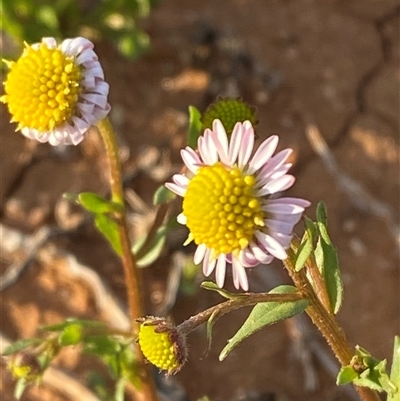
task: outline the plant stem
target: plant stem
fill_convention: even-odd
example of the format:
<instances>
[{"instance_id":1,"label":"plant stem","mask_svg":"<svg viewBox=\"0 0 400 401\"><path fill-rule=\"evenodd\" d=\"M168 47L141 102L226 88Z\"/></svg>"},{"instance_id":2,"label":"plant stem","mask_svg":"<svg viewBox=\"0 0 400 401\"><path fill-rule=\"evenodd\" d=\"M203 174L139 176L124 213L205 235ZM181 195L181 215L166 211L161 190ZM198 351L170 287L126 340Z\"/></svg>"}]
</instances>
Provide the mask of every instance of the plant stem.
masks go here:
<instances>
[{"instance_id":1,"label":"plant stem","mask_svg":"<svg viewBox=\"0 0 400 401\"><path fill-rule=\"evenodd\" d=\"M314 324L320 331L326 340L342 367L349 365L353 355L353 353L348 344L343 331L338 324L333 314L328 311L321 302L314 290L308 279L304 268L298 272L295 272L294 265L292 261L293 252L289 252L289 257L283 262L295 285L301 294L310 301L310 305L306 308L306 312L309 316ZM354 386L362 401L380 401L378 393L370 388L364 387Z\"/></svg>"},{"instance_id":2,"label":"plant stem","mask_svg":"<svg viewBox=\"0 0 400 401\"><path fill-rule=\"evenodd\" d=\"M211 307L191 317L179 325L178 328L181 333L186 335L202 324L208 321L211 317L213 315L218 318L229 312L236 310L243 307L250 306L263 302L278 302L280 303L297 301L306 298L301 294L297 293L287 294L254 293L253 293L247 293L247 294L239 296Z\"/></svg>"},{"instance_id":3,"label":"plant stem","mask_svg":"<svg viewBox=\"0 0 400 401\"><path fill-rule=\"evenodd\" d=\"M118 147L113 129L108 118L106 118L99 122L97 126L104 142L109 162L110 170L110 182L112 197L112 201L119 204L123 207L123 211L117 216L122 252L121 258L124 271L128 302L130 313L131 323L133 335L137 336L138 326L136 319L145 315L141 289L143 288L141 275L136 263L136 259L131 251L131 245L129 237L125 214L124 199L121 165L118 153ZM142 387L140 393L137 398L144 401L158 401L158 399L152 374L150 370L150 365L146 365L143 354L137 349L137 355L139 367L139 373L142 383Z\"/></svg>"}]
</instances>

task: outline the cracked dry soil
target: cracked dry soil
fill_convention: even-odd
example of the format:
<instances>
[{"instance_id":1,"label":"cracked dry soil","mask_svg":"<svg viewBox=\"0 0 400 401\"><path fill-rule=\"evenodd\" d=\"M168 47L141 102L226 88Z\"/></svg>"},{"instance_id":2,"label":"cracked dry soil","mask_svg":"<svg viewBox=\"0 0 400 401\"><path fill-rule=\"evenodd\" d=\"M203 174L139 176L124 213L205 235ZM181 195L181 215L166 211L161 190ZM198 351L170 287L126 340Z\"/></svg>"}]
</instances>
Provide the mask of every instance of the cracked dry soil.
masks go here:
<instances>
[{"instance_id":1,"label":"cracked dry soil","mask_svg":"<svg viewBox=\"0 0 400 401\"><path fill-rule=\"evenodd\" d=\"M400 8L397 0L302 0L280 1L233 0L203 1L163 0L143 26L151 35L152 49L136 63L123 60L107 42L96 46L111 88L112 118L119 133L124 156L127 185L150 204L153 189L177 166L187 124L187 106L191 104L202 110L218 95L241 96L257 107L258 120L257 133L261 140L274 132L281 136L280 148L295 148L294 171L298 181L289 194L310 199L314 205L307 213L311 218L318 200L324 200L328 206L331 236L338 249L345 287L344 305L338 317L352 345L361 344L379 358L390 358L393 336L400 333L399 260L398 226L399 208L399 22ZM212 351L202 359L206 341L204 329L189 336L190 361L175 379L184 386L191 401L208 394L213 401L228 401L232 399L290 401L353 400L351 393L335 387L333 378L315 357L311 368L318 379L315 389L306 389L306 373L293 350L294 331L287 325L279 324L261 331L243 343L223 362L218 362L219 351L245 318L248 311L237 311L216 325ZM107 186L102 145L93 131L78 148L57 149L30 143L14 131L5 109L1 106L1 145L0 198L2 224L30 233L44 225L71 225L79 212L67 210L59 198L63 192L97 191L106 194ZM82 229L50 239L16 282L1 293L1 332L11 340L35 335L38 326L57 322L66 317L103 318L89 285L69 274L62 261L63 252L71 252L81 261L95 269L121 301L125 301L124 282L118 261L89 224ZM367 198L350 196L339 184L339 180L313 152L306 138L306 126L310 121L318 125L341 169L377 201L378 209L372 208ZM180 249L179 238L171 238L162 259L145 272L148 313L154 314L165 291L165 279L171 264L171 255ZM177 323L221 299L201 290L194 298L180 294L171 313ZM56 362L60 368L85 383L87 371L97 366L94 360L81 358L73 349L63 353ZM254 270L250 274L250 285L254 290L264 279L266 287L289 281L277 263L270 267L274 275ZM47 386L30 390L22 397L22 401L75 401ZM12 401L12 379L4 372L0 386L1 400ZM1 272L25 254L20 248L11 254L2 253ZM314 331L311 338L326 347ZM379 215L377 209L390 213Z\"/></svg>"}]
</instances>

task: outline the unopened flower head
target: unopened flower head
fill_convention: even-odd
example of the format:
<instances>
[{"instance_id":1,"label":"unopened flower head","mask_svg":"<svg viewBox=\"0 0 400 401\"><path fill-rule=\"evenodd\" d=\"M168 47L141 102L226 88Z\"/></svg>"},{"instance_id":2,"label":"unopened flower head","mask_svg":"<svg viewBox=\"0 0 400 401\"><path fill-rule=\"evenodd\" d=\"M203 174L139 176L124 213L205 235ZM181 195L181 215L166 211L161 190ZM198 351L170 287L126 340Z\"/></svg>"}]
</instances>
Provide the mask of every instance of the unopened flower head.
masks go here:
<instances>
[{"instance_id":1,"label":"unopened flower head","mask_svg":"<svg viewBox=\"0 0 400 401\"><path fill-rule=\"evenodd\" d=\"M141 350L148 361L160 369L165 371L169 374L173 374L177 372L181 369L187 358L187 349L184 335L181 334L177 328L162 318L150 317L137 320L141 323L138 336L138 342Z\"/></svg>"},{"instance_id":2,"label":"unopened flower head","mask_svg":"<svg viewBox=\"0 0 400 401\"><path fill-rule=\"evenodd\" d=\"M254 145L254 131L250 122L236 123L230 141L221 122L217 118L213 123L213 129L206 129L203 136L198 138L198 153L188 146L181 151L182 158L189 171L189 174L177 174L173 176L173 183L166 183L167 188L183 197L183 210L177 220L188 227L190 233L186 243L193 241L198 245L194 257L195 264L202 263L204 275L208 276L216 269L216 282L221 289L224 285L227 262L232 264L233 281L236 288L241 288L247 291L249 286L245 268L271 263L274 258L283 260L287 258L286 251L290 245L294 226L299 220L305 208L311 203L299 198L285 197L272 199L270 196L287 189L293 185L295 178L287 173L292 164L287 162L292 149L284 149L273 156L278 143L278 136L274 135L265 140L251 158Z\"/></svg>"},{"instance_id":3,"label":"unopened flower head","mask_svg":"<svg viewBox=\"0 0 400 401\"><path fill-rule=\"evenodd\" d=\"M17 128L27 137L42 142L48 142L52 145L67 144L76 145L81 142L88 128L102 119L108 114L110 107L107 101L109 86L104 80L104 73L93 48L93 44L85 38L80 37L72 39L66 39L58 46L54 38L43 38L41 42L31 45L26 44L22 56L15 62L5 61L10 70L4 83L6 93L0 99L3 103L7 103L13 121L18 124Z\"/></svg>"}]
</instances>

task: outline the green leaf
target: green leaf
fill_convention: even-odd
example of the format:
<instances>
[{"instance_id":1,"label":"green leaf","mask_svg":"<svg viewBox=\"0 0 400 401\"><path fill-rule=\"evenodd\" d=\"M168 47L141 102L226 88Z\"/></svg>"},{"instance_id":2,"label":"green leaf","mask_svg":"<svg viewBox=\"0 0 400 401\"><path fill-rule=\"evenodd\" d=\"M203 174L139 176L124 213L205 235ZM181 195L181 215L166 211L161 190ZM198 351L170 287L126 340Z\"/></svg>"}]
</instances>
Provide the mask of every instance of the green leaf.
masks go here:
<instances>
[{"instance_id":1,"label":"green leaf","mask_svg":"<svg viewBox=\"0 0 400 401\"><path fill-rule=\"evenodd\" d=\"M141 239L134 244L132 249L134 253L140 255L137 260L137 265L140 267L146 267L153 263L160 255L164 247L166 236L168 230L166 226L162 226L158 228L158 229L148 249L144 255L141 255L141 250L135 251L138 247L144 243L145 238Z\"/></svg>"},{"instance_id":2,"label":"green leaf","mask_svg":"<svg viewBox=\"0 0 400 401\"><path fill-rule=\"evenodd\" d=\"M394 340L394 344L393 357L391 369L390 378L397 388L397 391L392 394L389 394L387 401L400 401L400 336L395 336Z\"/></svg>"},{"instance_id":3,"label":"green leaf","mask_svg":"<svg viewBox=\"0 0 400 401\"><path fill-rule=\"evenodd\" d=\"M352 382L354 379L358 377L358 373L350 366L345 366L341 368L337 377L336 384L339 385L345 385Z\"/></svg>"},{"instance_id":4,"label":"green leaf","mask_svg":"<svg viewBox=\"0 0 400 401\"><path fill-rule=\"evenodd\" d=\"M253 309L245 322L235 335L230 339L225 347L220 354L219 358L221 362L240 342L261 329L266 326L291 317L303 312L308 307L308 300L303 299L301 300L281 303L275 302L266 302L257 304ZM295 293L298 291L294 286L283 285L273 289L268 293L273 294L286 294Z\"/></svg>"},{"instance_id":5,"label":"green leaf","mask_svg":"<svg viewBox=\"0 0 400 401\"><path fill-rule=\"evenodd\" d=\"M325 203L321 201L321 202L318 203L316 210L316 214L317 222L322 224L325 226L327 226L327 212Z\"/></svg>"},{"instance_id":6,"label":"green leaf","mask_svg":"<svg viewBox=\"0 0 400 401\"><path fill-rule=\"evenodd\" d=\"M215 283L210 281L203 281L200 286L205 289L208 290L218 292L219 294L225 298L230 299L236 299L243 296L243 294L237 293L232 293L221 288Z\"/></svg>"},{"instance_id":7,"label":"green leaf","mask_svg":"<svg viewBox=\"0 0 400 401\"><path fill-rule=\"evenodd\" d=\"M311 239L314 244L319 236L318 231L316 224L311 219L306 216L303 216L303 219L305 227L310 239Z\"/></svg>"},{"instance_id":8,"label":"green leaf","mask_svg":"<svg viewBox=\"0 0 400 401\"><path fill-rule=\"evenodd\" d=\"M336 314L339 310L341 306L343 298L343 285L340 274L337 251L331 242L326 227L323 223L318 222L318 227L320 235L315 251L316 261L318 267L322 274L329 298L330 302L331 312Z\"/></svg>"},{"instance_id":9,"label":"green leaf","mask_svg":"<svg viewBox=\"0 0 400 401\"><path fill-rule=\"evenodd\" d=\"M95 217L95 224L97 228L105 237L109 242L114 250L117 254L117 255L121 256L123 252L121 242L118 224L113 220L107 216L103 214L96 214Z\"/></svg>"},{"instance_id":10,"label":"green leaf","mask_svg":"<svg viewBox=\"0 0 400 401\"><path fill-rule=\"evenodd\" d=\"M63 332L60 335L58 341L59 339L59 344L63 346L75 345L79 343L82 339L82 326L78 324L73 324L64 328Z\"/></svg>"},{"instance_id":11,"label":"green leaf","mask_svg":"<svg viewBox=\"0 0 400 401\"><path fill-rule=\"evenodd\" d=\"M87 211L97 214L102 214L107 213L120 212L123 210L123 206L117 203L109 201L94 193L88 192L83 192L78 195L77 199L78 203L82 205Z\"/></svg>"},{"instance_id":12,"label":"green leaf","mask_svg":"<svg viewBox=\"0 0 400 401\"><path fill-rule=\"evenodd\" d=\"M201 114L197 108L193 106L189 106L189 119L188 140L188 144L191 148L196 149L197 147L197 141L202 129Z\"/></svg>"},{"instance_id":13,"label":"green leaf","mask_svg":"<svg viewBox=\"0 0 400 401\"><path fill-rule=\"evenodd\" d=\"M28 384L28 382L26 379L22 378L20 378L17 382L14 391L14 397L19 400L23 394Z\"/></svg>"},{"instance_id":14,"label":"green leaf","mask_svg":"<svg viewBox=\"0 0 400 401\"><path fill-rule=\"evenodd\" d=\"M306 262L312 253L313 251L313 244L312 240L309 235L308 232L305 232L298 250L296 254L295 269L296 272L300 271L304 266Z\"/></svg>"},{"instance_id":15,"label":"green leaf","mask_svg":"<svg viewBox=\"0 0 400 401\"><path fill-rule=\"evenodd\" d=\"M176 194L171 191L163 185L158 188L154 194L153 199L153 203L154 205L158 205L168 203L175 199L176 198Z\"/></svg>"},{"instance_id":16,"label":"green leaf","mask_svg":"<svg viewBox=\"0 0 400 401\"><path fill-rule=\"evenodd\" d=\"M43 340L36 338L29 338L25 339L22 339L15 342L11 344L6 348L2 354L4 356L8 356L24 349L34 345L37 345L43 342Z\"/></svg>"},{"instance_id":17,"label":"green leaf","mask_svg":"<svg viewBox=\"0 0 400 401\"><path fill-rule=\"evenodd\" d=\"M214 311L210 317L207 322L207 326L206 330L207 336L207 346L203 354L202 358L203 358L207 355L211 348L212 340L212 331L213 327L217 320L218 316L218 312L216 311Z\"/></svg>"}]
</instances>

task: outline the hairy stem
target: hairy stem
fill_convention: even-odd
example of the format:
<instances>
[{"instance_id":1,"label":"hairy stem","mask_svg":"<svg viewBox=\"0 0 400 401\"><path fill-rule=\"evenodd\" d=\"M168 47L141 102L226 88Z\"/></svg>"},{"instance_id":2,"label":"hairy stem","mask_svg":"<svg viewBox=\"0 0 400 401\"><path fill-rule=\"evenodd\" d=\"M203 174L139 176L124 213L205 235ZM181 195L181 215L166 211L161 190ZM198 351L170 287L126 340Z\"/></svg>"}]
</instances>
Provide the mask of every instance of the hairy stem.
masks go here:
<instances>
[{"instance_id":1,"label":"hairy stem","mask_svg":"<svg viewBox=\"0 0 400 401\"><path fill-rule=\"evenodd\" d=\"M348 344L343 331L338 324L333 314L326 309L318 297L308 279L304 268L298 272L295 271L292 259L293 253L289 251L289 257L283 262L295 285L299 291L306 298L310 300L310 305L306 308L306 312L309 316L315 326L319 329L338 360L343 367L349 365L353 355L353 353ZM370 388L354 386L362 401L381 401L378 393Z\"/></svg>"},{"instance_id":2,"label":"hairy stem","mask_svg":"<svg viewBox=\"0 0 400 401\"><path fill-rule=\"evenodd\" d=\"M212 315L219 318L225 314L246 306L251 306L263 302L278 302L280 303L297 301L306 298L301 294L298 293L288 294L252 293L248 293L221 303L207 309L189 318L178 326L179 331L183 334L188 334L200 325L208 321Z\"/></svg>"},{"instance_id":3,"label":"hairy stem","mask_svg":"<svg viewBox=\"0 0 400 401\"><path fill-rule=\"evenodd\" d=\"M98 129L104 142L110 167L110 182L112 197L112 201L119 204L123 207L123 211L117 216L122 252L121 258L124 271L128 302L130 313L133 335L137 335L138 326L136 319L145 315L141 289L143 288L141 275L136 263L136 259L131 251L131 247L126 220L125 213L121 166L115 134L107 117L98 123ZM137 349L137 355L139 366L139 371L142 381L142 387L140 392L136 398L145 401L158 401L154 382L149 365L146 365L144 358L141 352Z\"/></svg>"}]
</instances>

